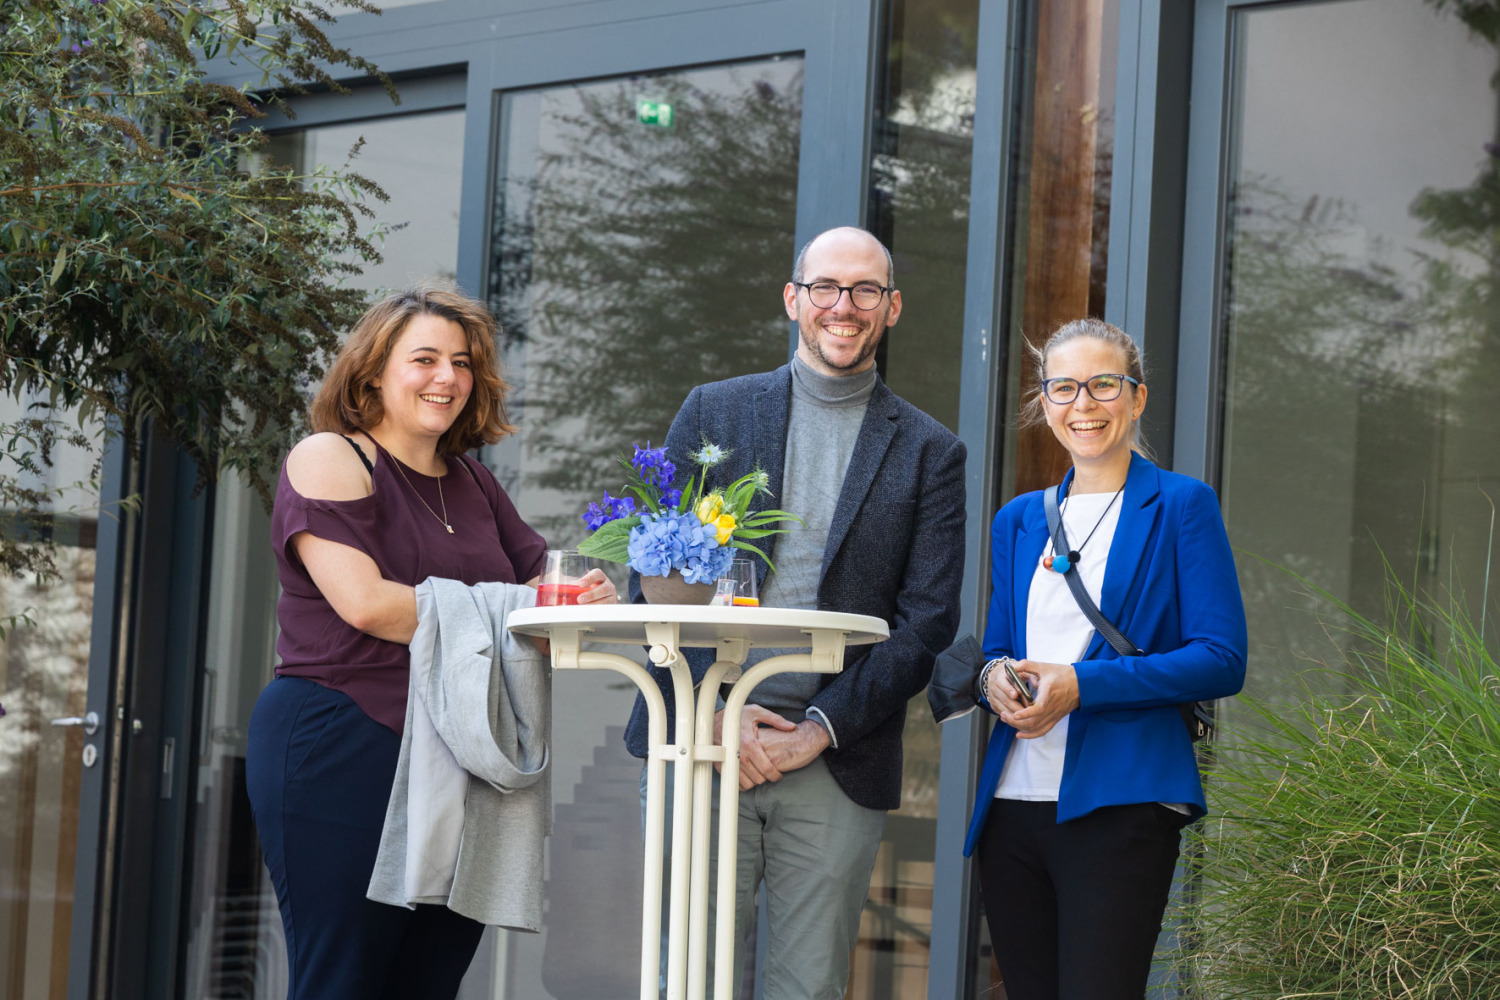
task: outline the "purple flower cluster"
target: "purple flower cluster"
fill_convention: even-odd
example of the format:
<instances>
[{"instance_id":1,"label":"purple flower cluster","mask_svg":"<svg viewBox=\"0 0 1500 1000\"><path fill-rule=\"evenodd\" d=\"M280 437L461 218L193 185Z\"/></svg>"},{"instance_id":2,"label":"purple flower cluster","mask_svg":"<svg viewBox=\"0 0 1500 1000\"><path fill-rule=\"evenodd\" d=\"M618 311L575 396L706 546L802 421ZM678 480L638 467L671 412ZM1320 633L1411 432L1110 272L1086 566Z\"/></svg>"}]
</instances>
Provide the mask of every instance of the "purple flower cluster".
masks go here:
<instances>
[{"instance_id":1,"label":"purple flower cluster","mask_svg":"<svg viewBox=\"0 0 1500 1000\"><path fill-rule=\"evenodd\" d=\"M680 570L686 583L711 583L727 572L735 551L732 546L719 546L714 528L704 526L693 513L668 510L660 514L644 514L639 525L631 530L628 546L630 565L643 575L666 577L672 569Z\"/></svg>"},{"instance_id":2,"label":"purple flower cluster","mask_svg":"<svg viewBox=\"0 0 1500 1000\"><path fill-rule=\"evenodd\" d=\"M618 519L636 514L635 500L629 497L615 498L605 491L601 500L590 504L582 517L588 530L595 531L605 524Z\"/></svg>"},{"instance_id":3,"label":"purple flower cluster","mask_svg":"<svg viewBox=\"0 0 1500 1000\"><path fill-rule=\"evenodd\" d=\"M665 489L669 487L675 475L675 466L667 457L665 448L651 449L649 441L646 448L636 447L631 463L637 473L647 485L652 485Z\"/></svg>"}]
</instances>

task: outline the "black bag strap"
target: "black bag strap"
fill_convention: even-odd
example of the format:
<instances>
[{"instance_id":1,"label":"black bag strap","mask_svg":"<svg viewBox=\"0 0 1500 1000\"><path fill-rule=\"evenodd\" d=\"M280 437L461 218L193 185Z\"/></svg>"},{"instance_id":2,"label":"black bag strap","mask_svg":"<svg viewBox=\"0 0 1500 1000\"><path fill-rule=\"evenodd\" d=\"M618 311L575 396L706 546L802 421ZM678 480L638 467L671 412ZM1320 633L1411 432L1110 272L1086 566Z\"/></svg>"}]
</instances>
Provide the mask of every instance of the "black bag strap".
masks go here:
<instances>
[{"instance_id":1,"label":"black bag strap","mask_svg":"<svg viewBox=\"0 0 1500 1000\"><path fill-rule=\"evenodd\" d=\"M1080 609L1096 630L1114 650L1122 656L1138 656L1146 654L1125 636L1117 627L1104 616L1084 586L1075 564L1070 561L1064 577L1073 596ZM1071 552L1060 513L1059 486L1053 485L1044 492L1044 505L1049 533L1055 554ZM1193 741L1206 739L1211 733L1214 722L1211 704L1195 702L1178 705L1178 709Z\"/></svg>"},{"instance_id":2,"label":"black bag strap","mask_svg":"<svg viewBox=\"0 0 1500 1000\"><path fill-rule=\"evenodd\" d=\"M1111 647L1122 656L1133 656L1144 655L1144 651L1140 649L1126 637L1105 617L1087 592L1075 565L1070 563L1064 577L1075 600L1085 616ZM1061 518L1058 495L1060 487L1055 485L1045 491L1045 507L1049 533L1052 540L1054 553L1064 554L1071 551L1067 540L1065 528Z\"/></svg>"}]
</instances>

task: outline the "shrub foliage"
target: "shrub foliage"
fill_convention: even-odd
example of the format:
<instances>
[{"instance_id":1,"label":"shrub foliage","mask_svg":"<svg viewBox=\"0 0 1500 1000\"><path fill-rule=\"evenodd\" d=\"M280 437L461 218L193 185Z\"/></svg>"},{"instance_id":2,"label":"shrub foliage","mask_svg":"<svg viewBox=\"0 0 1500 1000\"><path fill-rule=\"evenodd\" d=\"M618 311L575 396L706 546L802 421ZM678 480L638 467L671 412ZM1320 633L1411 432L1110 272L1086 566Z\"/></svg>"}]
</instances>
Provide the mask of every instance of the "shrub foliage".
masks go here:
<instances>
[{"instance_id":1,"label":"shrub foliage","mask_svg":"<svg viewBox=\"0 0 1500 1000\"><path fill-rule=\"evenodd\" d=\"M1394 588L1389 623L1375 623L1334 600L1349 661L1334 672L1347 696L1313 695L1296 708L1256 706L1259 733L1224 749L1210 789L1220 815L1204 824L1201 892L1190 920L1197 925L1193 964L1205 997L1429 998L1447 1000L1500 995L1500 679L1496 673L1492 620L1487 647L1482 630L1462 614Z\"/></svg>"},{"instance_id":2,"label":"shrub foliage","mask_svg":"<svg viewBox=\"0 0 1500 1000\"><path fill-rule=\"evenodd\" d=\"M0 424L0 508L11 513L0 543L0 571L47 570L47 549L22 543L44 524L51 492L41 485L50 450L59 440L94 441L117 430L133 435L147 422L194 458L205 480L233 468L268 497L268 476L300 420L306 387L366 303L341 280L379 256L360 226L379 187L345 167L300 177L291 167L254 162L267 141L253 123L310 85L339 88L332 76L381 76L374 66L331 43L321 28L333 20L327 10L305 0L237 0L199 5L181 0L7 0L0 24L0 388L22 416ZM227 85L216 78L251 81L259 90Z\"/></svg>"}]
</instances>

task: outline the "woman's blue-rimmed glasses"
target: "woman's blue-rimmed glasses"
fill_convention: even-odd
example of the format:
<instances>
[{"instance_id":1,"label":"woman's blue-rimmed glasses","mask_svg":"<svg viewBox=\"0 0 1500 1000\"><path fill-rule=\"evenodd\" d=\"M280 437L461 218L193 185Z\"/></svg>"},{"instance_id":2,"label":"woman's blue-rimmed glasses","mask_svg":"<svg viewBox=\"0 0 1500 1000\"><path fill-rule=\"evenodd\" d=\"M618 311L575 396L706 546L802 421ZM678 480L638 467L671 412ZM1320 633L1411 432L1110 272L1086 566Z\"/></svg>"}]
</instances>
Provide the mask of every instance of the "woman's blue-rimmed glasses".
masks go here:
<instances>
[{"instance_id":1,"label":"woman's blue-rimmed glasses","mask_svg":"<svg viewBox=\"0 0 1500 1000\"><path fill-rule=\"evenodd\" d=\"M1046 398L1054 404L1065 405L1073 402L1077 397L1081 383L1085 387L1087 392L1095 401L1104 402L1113 401L1119 397L1126 382L1136 386L1140 385L1138 380L1124 374L1098 374L1089 378L1082 383L1075 379L1063 377L1042 380L1041 384Z\"/></svg>"}]
</instances>

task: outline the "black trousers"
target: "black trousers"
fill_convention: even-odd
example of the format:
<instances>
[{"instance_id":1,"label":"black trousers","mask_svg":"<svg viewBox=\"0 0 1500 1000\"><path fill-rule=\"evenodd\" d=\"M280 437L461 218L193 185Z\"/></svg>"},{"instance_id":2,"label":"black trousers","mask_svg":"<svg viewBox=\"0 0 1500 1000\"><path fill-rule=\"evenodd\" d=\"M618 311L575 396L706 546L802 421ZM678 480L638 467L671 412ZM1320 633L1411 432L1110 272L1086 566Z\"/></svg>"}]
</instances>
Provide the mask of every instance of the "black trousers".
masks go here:
<instances>
[{"instance_id":1,"label":"black trousers","mask_svg":"<svg viewBox=\"0 0 1500 1000\"><path fill-rule=\"evenodd\" d=\"M254 818L283 918L290 967L288 1000L453 1000L479 942L484 926L441 906L419 905L414 911L366 899L395 772L401 738L366 715L348 696L301 678L277 678L262 692L250 719L246 777Z\"/></svg>"},{"instance_id":2,"label":"black trousers","mask_svg":"<svg viewBox=\"0 0 1500 1000\"><path fill-rule=\"evenodd\" d=\"M998 799L993 803L976 851L986 916L1008 1000L1139 1000L1143 997L1179 851L1180 831L1187 818L1155 802L1108 807L1060 824L1056 821L1057 803Z\"/></svg>"}]
</instances>

